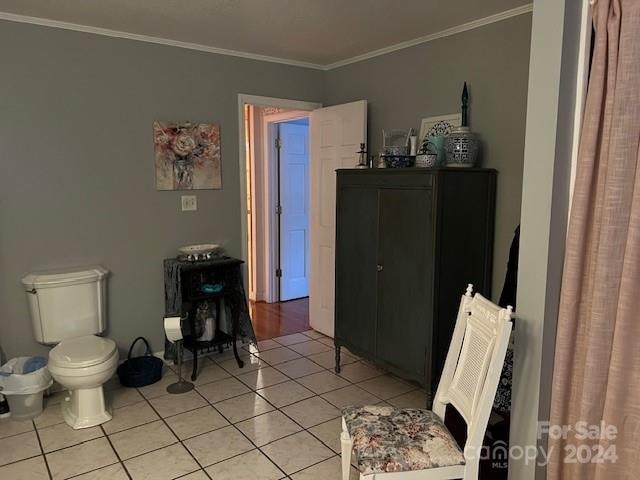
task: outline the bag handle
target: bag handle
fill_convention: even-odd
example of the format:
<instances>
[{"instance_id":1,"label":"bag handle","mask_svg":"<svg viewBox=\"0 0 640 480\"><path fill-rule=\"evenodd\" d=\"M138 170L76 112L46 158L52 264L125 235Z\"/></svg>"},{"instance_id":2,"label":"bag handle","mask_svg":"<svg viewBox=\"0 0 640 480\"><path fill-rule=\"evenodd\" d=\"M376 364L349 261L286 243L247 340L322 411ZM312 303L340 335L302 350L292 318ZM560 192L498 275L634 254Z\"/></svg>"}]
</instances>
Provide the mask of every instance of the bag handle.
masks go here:
<instances>
[{"instance_id":1,"label":"bag handle","mask_svg":"<svg viewBox=\"0 0 640 480\"><path fill-rule=\"evenodd\" d=\"M146 356L152 356L152 354L150 346L148 342L144 337L140 336L133 341L130 347L127 358L129 361L131 358L132 350L138 341L141 340L145 343L146 347L145 357Z\"/></svg>"}]
</instances>

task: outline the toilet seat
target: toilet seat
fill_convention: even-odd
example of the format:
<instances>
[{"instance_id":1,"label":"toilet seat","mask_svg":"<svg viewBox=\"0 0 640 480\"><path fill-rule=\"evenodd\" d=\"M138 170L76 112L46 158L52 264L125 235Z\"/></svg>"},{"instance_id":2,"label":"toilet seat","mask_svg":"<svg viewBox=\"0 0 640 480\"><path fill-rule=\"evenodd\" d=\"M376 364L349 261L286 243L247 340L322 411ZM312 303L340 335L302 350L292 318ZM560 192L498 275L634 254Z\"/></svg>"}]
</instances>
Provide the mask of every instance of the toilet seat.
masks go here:
<instances>
[{"instance_id":1,"label":"toilet seat","mask_svg":"<svg viewBox=\"0 0 640 480\"><path fill-rule=\"evenodd\" d=\"M105 362L115 354L117 355L117 348L114 341L109 339L92 335L87 335L63 340L49 352L49 366L56 366L67 369L91 367Z\"/></svg>"}]
</instances>

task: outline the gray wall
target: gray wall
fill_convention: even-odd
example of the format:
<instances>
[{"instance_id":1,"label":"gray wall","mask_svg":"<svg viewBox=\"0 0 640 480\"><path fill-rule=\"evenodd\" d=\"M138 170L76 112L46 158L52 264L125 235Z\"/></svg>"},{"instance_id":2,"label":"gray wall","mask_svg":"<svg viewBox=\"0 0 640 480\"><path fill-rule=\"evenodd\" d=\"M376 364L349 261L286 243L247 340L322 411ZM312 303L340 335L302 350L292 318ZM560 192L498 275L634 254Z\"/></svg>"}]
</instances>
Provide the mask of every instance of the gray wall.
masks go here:
<instances>
[{"instance_id":1,"label":"gray wall","mask_svg":"<svg viewBox=\"0 0 640 480\"><path fill-rule=\"evenodd\" d=\"M124 349L136 335L147 335L155 351L163 349L161 323L163 311L162 258L173 255L179 245L209 241L223 243L230 255L241 255L239 193L237 93L246 93L335 104L362 98L369 100L372 152L380 148L382 128L418 127L421 117L457 112L462 81L470 82L472 126L484 139L484 164L499 169L494 285L494 294L500 290L511 233L519 220L531 15L525 15L349 66L325 72L42 27L0 21L0 228L0 346L9 355L44 353L48 350L34 342L20 277L32 270L101 263L112 271L109 287L109 335ZM223 190L197 190L198 212L180 212L180 192L158 192L155 188L151 126L154 119L219 122L222 134Z\"/></svg>"},{"instance_id":2,"label":"gray wall","mask_svg":"<svg viewBox=\"0 0 640 480\"><path fill-rule=\"evenodd\" d=\"M323 93L323 72L75 32L0 21L0 284L0 345L9 356L48 351L34 342L24 294L18 280L30 270L101 263L113 272L109 284L109 334L123 349L137 334L149 337L154 350L162 350L163 280L161 259L175 254L179 245L209 241L221 242L233 256L241 254L240 241L237 94L241 93L321 101ZM219 122L222 135L223 190L197 191L198 212L180 212L180 192L156 192L153 158L152 121L157 119Z\"/></svg>"},{"instance_id":3,"label":"gray wall","mask_svg":"<svg viewBox=\"0 0 640 480\"><path fill-rule=\"evenodd\" d=\"M460 108L460 96L463 82L467 80L470 96L470 124L472 129L481 135L483 143L482 166L498 169L498 181L494 260L493 298L498 298L502 287L508 253L514 230L519 222L520 213L530 37L531 33L531 14L526 14L462 33L340 68L327 73L326 96L327 104L336 104L361 99L369 100L369 150L376 155L382 146L382 129L420 127L421 118L458 112Z\"/></svg>"}]
</instances>

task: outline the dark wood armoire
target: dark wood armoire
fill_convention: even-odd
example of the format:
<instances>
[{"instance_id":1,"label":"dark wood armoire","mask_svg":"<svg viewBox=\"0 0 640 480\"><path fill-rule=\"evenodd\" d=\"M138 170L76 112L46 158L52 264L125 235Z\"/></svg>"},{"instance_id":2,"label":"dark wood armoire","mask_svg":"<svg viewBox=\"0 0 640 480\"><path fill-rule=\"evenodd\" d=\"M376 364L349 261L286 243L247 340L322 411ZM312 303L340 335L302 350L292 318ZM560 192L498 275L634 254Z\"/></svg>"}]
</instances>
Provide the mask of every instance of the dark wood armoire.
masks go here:
<instances>
[{"instance_id":1,"label":"dark wood armoire","mask_svg":"<svg viewBox=\"0 0 640 480\"><path fill-rule=\"evenodd\" d=\"M474 290L490 298L491 290L496 171L491 169L446 168L430 169L346 169L337 171L335 341L337 357L342 347L409 380L418 382L434 393L444 362L453 330L460 298L469 282L474 284Z\"/></svg>"}]
</instances>

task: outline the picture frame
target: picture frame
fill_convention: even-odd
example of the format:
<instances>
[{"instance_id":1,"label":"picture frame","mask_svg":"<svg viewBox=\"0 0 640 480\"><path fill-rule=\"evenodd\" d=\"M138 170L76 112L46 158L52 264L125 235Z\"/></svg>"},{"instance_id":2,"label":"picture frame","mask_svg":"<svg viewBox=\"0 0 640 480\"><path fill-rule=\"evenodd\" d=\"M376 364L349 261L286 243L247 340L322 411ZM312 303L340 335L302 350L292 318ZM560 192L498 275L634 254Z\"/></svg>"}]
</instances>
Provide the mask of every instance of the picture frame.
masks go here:
<instances>
[{"instance_id":1,"label":"picture frame","mask_svg":"<svg viewBox=\"0 0 640 480\"><path fill-rule=\"evenodd\" d=\"M450 114L423 118L421 122L419 137L418 150L421 151L425 138L427 135L434 146L437 154L436 166L444 164L445 160L444 141L445 137L453 128L460 127L462 123L462 113Z\"/></svg>"}]
</instances>

